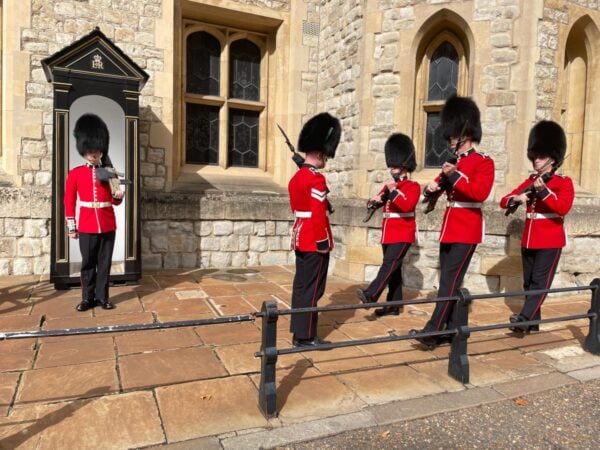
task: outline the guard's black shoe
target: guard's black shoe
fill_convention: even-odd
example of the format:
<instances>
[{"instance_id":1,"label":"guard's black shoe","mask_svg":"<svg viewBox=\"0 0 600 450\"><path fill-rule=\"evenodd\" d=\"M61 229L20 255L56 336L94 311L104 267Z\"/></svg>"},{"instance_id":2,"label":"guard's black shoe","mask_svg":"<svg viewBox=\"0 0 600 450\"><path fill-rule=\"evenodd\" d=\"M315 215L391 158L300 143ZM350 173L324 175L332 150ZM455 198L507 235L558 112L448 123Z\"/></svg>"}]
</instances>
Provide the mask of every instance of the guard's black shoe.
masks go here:
<instances>
[{"instance_id":1,"label":"guard's black shoe","mask_svg":"<svg viewBox=\"0 0 600 450\"><path fill-rule=\"evenodd\" d=\"M514 314L509 317L510 322L515 324L515 326L509 327L509 331L510 330L516 333L525 333L527 334L533 331L535 332L539 331L539 324L531 325L517 325L521 322L529 321L530 319L520 314Z\"/></svg>"},{"instance_id":2,"label":"guard's black shoe","mask_svg":"<svg viewBox=\"0 0 600 450\"><path fill-rule=\"evenodd\" d=\"M414 339L424 346L429 350L433 350L434 349L439 345L439 340L435 337L414 337ZM409 335L413 335L426 332L427 330L424 329L420 330L412 329L409 331Z\"/></svg>"},{"instance_id":3,"label":"guard's black shoe","mask_svg":"<svg viewBox=\"0 0 600 450\"><path fill-rule=\"evenodd\" d=\"M356 294L357 296L363 304L373 303L374 301L371 297L371 296L367 294L366 290L360 288L356 290Z\"/></svg>"},{"instance_id":4,"label":"guard's black shoe","mask_svg":"<svg viewBox=\"0 0 600 450\"><path fill-rule=\"evenodd\" d=\"M389 315L399 315L402 309L398 306L384 306L386 307L376 309L374 312L375 315L379 317Z\"/></svg>"},{"instance_id":5,"label":"guard's black shoe","mask_svg":"<svg viewBox=\"0 0 600 450\"><path fill-rule=\"evenodd\" d=\"M293 340L293 345L296 347L314 347L320 345L332 343L329 341L321 340L321 339L315 336L315 337L308 339L298 339L294 337Z\"/></svg>"},{"instance_id":6,"label":"guard's black shoe","mask_svg":"<svg viewBox=\"0 0 600 450\"><path fill-rule=\"evenodd\" d=\"M107 310L114 309L115 307L113 303L109 300L105 300L103 301L99 301L98 303L102 308L103 309Z\"/></svg>"},{"instance_id":7,"label":"guard's black shoe","mask_svg":"<svg viewBox=\"0 0 600 450\"><path fill-rule=\"evenodd\" d=\"M82 312L86 311L94 307L95 305L95 301L93 300L81 300L83 301L76 306L76 310Z\"/></svg>"}]
</instances>

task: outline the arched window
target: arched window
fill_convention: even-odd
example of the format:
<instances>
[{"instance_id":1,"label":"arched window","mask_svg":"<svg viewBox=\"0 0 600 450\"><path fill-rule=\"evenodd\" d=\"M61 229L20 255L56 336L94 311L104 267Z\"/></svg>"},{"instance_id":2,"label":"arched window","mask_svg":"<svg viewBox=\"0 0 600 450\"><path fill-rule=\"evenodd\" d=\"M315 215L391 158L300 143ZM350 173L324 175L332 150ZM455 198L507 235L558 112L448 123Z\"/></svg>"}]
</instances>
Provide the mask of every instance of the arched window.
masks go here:
<instances>
[{"instance_id":1,"label":"arched window","mask_svg":"<svg viewBox=\"0 0 600 450\"><path fill-rule=\"evenodd\" d=\"M214 28L190 23L185 43L186 65L184 85L185 121L185 163L219 167L224 170L229 167L262 168L266 166L265 156L261 150L260 142L261 129L265 127L266 105L262 100L265 96L261 81L267 77L263 65L265 40L261 35L220 28Z\"/></svg>"},{"instance_id":2,"label":"arched window","mask_svg":"<svg viewBox=\"0 0 600 450\"><path fill-rule=\"evenodd\" d=\"M446 99L454 94L465 95L467 79L467 64L464 47L460 39L453 33L449 31L443 31L430 38L418 60L419 64L418 68L415 93L416 97L415 106L415 129L413 134L419 163L425 168L439 168L451 155L448 146L441 133L440 124L440 113Z\"/></svg>"},{"instance_id":3,"label":"arched window","mask_svg":"<svg viewBox=\"0 0 600 450\"><path fill-rule=\"evenodd\" d=\"M584 145L584 130L586 119L586 107L588 80L588 57L583 34L580 30L574 29L570 33L566 43L561 105L561 122L565 130L569 155L565 160L562 167L562 172L571 177L576 184L581 185L582 179L582 161Z\"/></svg>"},{"instance_id":4,"label":"arched window","mask_svg":"<svg viewBox=\"0 0 600 450\"><path fill-rule=\"evenodd\" d=\"M600 31L588 16L583 16L575 22L568 35L565 46L563 73L561 78L560 115L560 120L567 137L567 156L561 169L564 174L570 176L579 188L585 191L596 194L600 192L600 179L597 174L600 169L600 160L597 149L600 144L600 134L595 123L600 112L600 102L597 101L599 89L595 80L593 56L599 52Z\"/></svg>"}]
</instances>

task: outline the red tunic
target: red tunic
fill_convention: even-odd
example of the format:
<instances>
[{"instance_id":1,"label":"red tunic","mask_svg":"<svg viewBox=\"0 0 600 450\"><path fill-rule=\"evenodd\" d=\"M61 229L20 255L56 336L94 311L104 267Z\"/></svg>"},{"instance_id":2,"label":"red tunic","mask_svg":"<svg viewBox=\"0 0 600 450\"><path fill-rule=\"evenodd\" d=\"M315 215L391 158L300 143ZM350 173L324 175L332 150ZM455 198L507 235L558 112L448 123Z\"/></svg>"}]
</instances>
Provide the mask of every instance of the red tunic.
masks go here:
<instances>
[{"instance_id":1,"label":"red tunic","mask_svg":"<svg viewBox=\"0 0 600 450\"><path fill-rule=\"evenodd\" d=\"M554 174L546 184L546 188L532 195L527 203L527 210L525 225L522 237L522 247L530 249L561 248L566 245L566 236L564 226L564 217L571 209L574 198L574 189L572 181L569 177ZM511 197L517 195L535 181L537 175L533 174L511 192L501 199L500 204L501 208L507 208L508 202Z\"/></svg>"},{"instance_id":2,"label":"red tunic","mask_svg":"<svg viewBox=\"0 0 600 450\"><path fill-rule=\"evenodd\" d=\"M290 206L296 218L292 231L292 249L307 252L315 252L319 250L330 250L334 247L329 220L327 215L328 205L328 190L325 177L312 165L304 164L291 179L288 185L290 200Z\"/></svg>"},{"instance_id":3,"label":"red tunic","mask_svg":"<svg viewBox=\"0 0 600 450\"><path fill-rule=\"evenodd\" d=\"M481 207L483 202L489 197L493 185L495 173L493 159L472 149L459 156L456 166L457 170L448 178L452 186L447 192L448 204L444 216L440 234L440 243L454 243L477 244L482 242L484 234L484 227Z\"/></svg>"},{"instance_id":4,"label":"red tunic","mask_svg":"<svg viewBox=\"0 0 600 450\"><path fill-rule=\"evenodd\" d=\"M67 221L75 220L76 214L76 203L78 196L80 202L79 219L76 230L81 233L104 233L116 230L116 221L113 206L121 203L123 199L113 199L109 183L100 183L96 176L96 167L86 164L74 168L70 171L67 178L64 199L65 217Z\"/></svg>"},{"instance_id":5,"label":"red tunic","mask_svg":"<svg viewBox=\"0 0 600 450\"><path fill-rule=\"evenodd\" d=\"M410 243L414 243L416 239L416 230L415 209L420 197L421 190L419 184L405 178L396 183L396 188L391 192L383 209L382 232L381 244L390 244L402 242ZM378 195L383 193L388 188L384 187L379 191Z\"/></svg>"}]
</instances>

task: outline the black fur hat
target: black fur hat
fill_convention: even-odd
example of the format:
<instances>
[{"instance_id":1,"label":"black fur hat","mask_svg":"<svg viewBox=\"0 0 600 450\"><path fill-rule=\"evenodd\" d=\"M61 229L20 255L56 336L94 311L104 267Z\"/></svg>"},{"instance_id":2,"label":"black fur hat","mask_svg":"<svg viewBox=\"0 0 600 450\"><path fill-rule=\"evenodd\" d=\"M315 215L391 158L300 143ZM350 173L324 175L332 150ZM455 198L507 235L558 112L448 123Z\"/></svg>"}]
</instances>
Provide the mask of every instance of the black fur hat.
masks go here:
<instances>
[{"instance_id":1,"label":"black fur hat","mask_svg":"<svg viewBox=\"0 0 600 450\"><path fill-rule=\"evenodd\" d=\"M542 120L533 126L530 132L528 141L527 156L529 160L533 162L536 156L546 156L552 158L555 162L555 167L559 167L563 162L566 151L566 136L564 131L560 125L552 121Z\"/></svg>"},{"instance_id":2,"label":"black fur hat","mask_svg":"<svg viewBox=\"0 0 600 450\"><path fill-rule=\"evenodd\" d=\"M441 113L441 124L443 137L448 140L453 137L466 137L470 137L473 142L478 143L481 141L482 133L480 118L480 112L475 102L470 97L460 97L453 95L447 99Z\"/></svg>"},{"instance_id":3,"label":"black fur hat","mask_svg":"<svg viewBox=\"0 0 600 450\"><path fill-rule=\"evenodd\" d=\"M408 136L401 133L397 133L390 135L385 144L384 150L385 150L386 163L388 167L405 167L409 172L413 172L416 168L415 148L413 142Z\"/></svg>"},{"instance_id":4,"label":"black fur hat","mask_svg":"<svg viewBox=\"0 0 600 450\"><path fill-rule=\"evenodd\" d=\"M104 121L96 115L92 114L83 114L77 121L74 128L74 136L76 140L76 146L78 151L81 156L84 156L87 151L94 150L99 150L106 156L108 152L109 142L109 131Z\"/></svg>"},{"instance_id":5,"label":"black fur hat","mask_svg":"<svg viewBox=\"0 0 600 450\"><path fill-rule=\"evenodd\" d=\"M334 158L336 150L340 140L341 134L341 126L339 120L328 113L324 112L314 116L306 122L301 131L299 136L298 147L298 151L306 153L308 151L320 151L330 158Z\"/></svg>"}]
</instances>

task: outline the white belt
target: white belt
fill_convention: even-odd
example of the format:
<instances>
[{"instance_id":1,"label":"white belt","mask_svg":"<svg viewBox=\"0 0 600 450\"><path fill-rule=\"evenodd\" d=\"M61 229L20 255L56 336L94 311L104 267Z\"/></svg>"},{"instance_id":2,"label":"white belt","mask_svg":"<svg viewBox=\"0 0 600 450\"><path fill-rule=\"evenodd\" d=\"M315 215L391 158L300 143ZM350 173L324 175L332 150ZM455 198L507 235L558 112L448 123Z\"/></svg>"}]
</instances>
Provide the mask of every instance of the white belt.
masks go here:
<instances>
[{"instance_id":1,"label":"white belt","mask_svg":"<svg viewBox=\"0 0 600 450\"><path fill-rule=\"evenodd\" d=\"M451 208L479 208L483 207L481 202L469 202L455 201L452 201L448 202L447 206Z\"/></svg>"},{"instance_id":2,"label":"white belt","mask_svg":"<svg viewBox=\"0 0 600 450\"><path fill-rule=\"evenodd\" d=\"M296 218L308 218L312 217L312 212L310 211L295 211L294 214Z\"/></svg>"},{"instance_id":3,"label":"white belt","mask_svg":"<svg viewBox=\"0 0 600 450\"><path fill-rule=\"evenodd\" d=\"M404 218L413 217L415 216L414 212L402 213L390 212L386 212L384 213L383 214L383 218L389 219L390 218Z\"/></svg>"},{"instance_id":4,"label":"white belt","mask_svg":"<svg viewBox=\"0 0 600 450\"><path fill-rule=\"evenodd\" d=\"M527 219L545 219L562 218L562 216L556 213L540 213L534 212L532 213L527 213L526 216Z\"/></svg>"},{"instance_id":5,"label":"white belt","mask_svg":"<svg viewBox=\"0 0 600 450\"><path fill-rule=\"evenodd\" d=\"M80 201L79 204L83 207L96 209L109 207L113 206L111 202L92 202Z\"/></svg>"}]
</instances>

